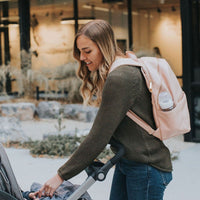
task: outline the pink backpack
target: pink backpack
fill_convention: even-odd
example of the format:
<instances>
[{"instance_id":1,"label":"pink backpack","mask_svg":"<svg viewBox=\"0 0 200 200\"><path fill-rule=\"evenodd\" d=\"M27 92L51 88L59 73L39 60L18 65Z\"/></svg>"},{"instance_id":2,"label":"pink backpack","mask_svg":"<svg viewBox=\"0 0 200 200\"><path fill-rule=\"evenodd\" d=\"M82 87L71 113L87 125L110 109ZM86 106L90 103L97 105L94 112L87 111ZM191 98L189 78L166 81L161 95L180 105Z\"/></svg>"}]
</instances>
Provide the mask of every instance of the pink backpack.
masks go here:
<instances>
[{"instance_id":1,"label":"pink backpack","mask_svg":"<svg viewBox=\"0 0 200 200\"><path fill-rule=\"evenodd\" d=\"M163 140L182 134L190 132L190 118L189 113L186 96L181 88L179 83L176 77L171 68L165 59L158 58L152 57L147 57L137 58L133 52L128 51L126 54L128 58L117 59L112 65L109 72L113 71L116 68L123 65L133 65L141 68L142 73L146 81L146 84L151 94L153 110L153 114L157 129L156 130L152 129L149 125L132 111L130 109L127 113L128 118L129 117L148 132L161 140ZM165 110L169 103L170 105L170 110ZM165 100L165 97L172 97L169 99ZM164 102L161 101L164 100Z\"/></svg>"}]
</instances>

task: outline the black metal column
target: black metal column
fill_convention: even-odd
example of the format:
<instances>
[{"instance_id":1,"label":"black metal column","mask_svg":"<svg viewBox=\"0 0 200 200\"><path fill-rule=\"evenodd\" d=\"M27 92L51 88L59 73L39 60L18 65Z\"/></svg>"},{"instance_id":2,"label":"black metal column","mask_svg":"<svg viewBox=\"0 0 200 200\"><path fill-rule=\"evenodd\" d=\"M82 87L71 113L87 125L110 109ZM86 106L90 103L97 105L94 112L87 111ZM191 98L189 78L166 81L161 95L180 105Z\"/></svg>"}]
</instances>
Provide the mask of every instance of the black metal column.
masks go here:
<instances>
[{"instance_id":1,"label":"black metal column","mask_svg":"<svg viewBox=\"0 0 200 200\"><path fill-rule=\"evenodd\" d=\"M191 84L192 76L191 67L189 66L192 66L192 50L193 52L192 45L192 31L191 33L192 28L191 9L191 1L187 0L181 0L181 11L182 31L182 55L183 69L183 89L185 92L187 97L190 114L194 113L192 99ZM186 134L185 136L185 140L188 141L192 141L191 134ZM195 118L191 117L191 126L192 130L194 126L193 119Z\"/></svg>"},{"instance_id":2,"label":"black metal column","mask_svg":"<svg viewBox=\"0 0 200 200\"><path fill-rule=\"evenodd\" d=\"M2 34L1 29L0 31L0 65L2 65L2 44L1 46L2 42L1 38Z\"/></svg>"},{"instance_id":3,"label":"black metal column","mask_svg":"<svg viewBox=\"0 0 200 200\"><path fill-rule=\"evenodd\" d=\"M182 56L183 66L183 88L186 93L188 96L189 97L191 95L190 92L192 76L191 69L192 68L188 67L192 65L192 59L193 49L191 44L193 43L192 38L192 23L191 14L192 16L191 9L191 1L187 0L181 0L181 11L182 29L182 52L183 58Z\"/></svg>"},{"instance_id":4,"label":"black metal column","mask_svg":"<svg viewBox=\"0 0 200 200\"><path fill-rule=\"evenodd\" d=\"M8 19L3 22L4 26L4 59L5 65L9 65L10 61L10 53L9 36L9 31L8 24L9 26ZM7 74L6 72L6 92L9 93L10 93L12 89L11 88L11 79L9 71ZM9 14L8 10L9 10L8 2L3 2L2 6L3 10L3 17L8 18Z\"/></svg>"},{"instance_id":5,"label":"black metal column","mask_svg":"<svg viewBox=\"0 0 200 200\"><path fill-rule=\"evenodd\" d=\"M8 65L10 61L10 56L9 41L9 36L8 23L9 25L8 20L5 20L3 24L4 24L5 28L4 26L4 44L5 52L4 57L5 61L5 65ZM8 2L3 2L3 17L7 18L9 16L8 13Z\"/></svg>"},{"instance_id":6,"label":"black metal column","mask_svg":"<svg viewBox=\"0 0 200 200\"><path fill-rule=\"evenodd\" d=\"M128 30L129 44L129 50L133 50L133 42L132 27L132 0L127 0L127 4L128 14Z\"/></svg>"},{"instance_id":7,"label":"black metal column","mask_svg":"<svg viewBox=\"0 0 200 200\"><path fill-rule=\"evenodd\" d=\"M0 64L1 66L3 62L2 59L2 41L1 37L2 37L3 28L1 26L0 28ZM2 3L0 3L0 16L2 16L2 13L1 15L2 11ZM0 18L0 23L2 23L1 19Z\"/></svg>"},{"instance_id":8,"label":"black metal column","mask_svg":"<svg viewBox=\"0 0 200 200\"><path fill-rule=\"evenodd\" d=\"M78 31L78 0L73 0L74 12L74 16L75 26L74 24L75 31L75 35Z\"/></svg>"},{"instance_id":9,"label":"black metal column","mask_svg":"<svg viewBox=\"0 0 200 200\"><path fill-rule=\"evenodd\" d=\"M30 49L30 0L18 0L19 19L20 35L20 42L21 60L21 68L25 70L25 71L29 68L31 68L31 56L29 51Z\"/></svg>"}]
</instances>

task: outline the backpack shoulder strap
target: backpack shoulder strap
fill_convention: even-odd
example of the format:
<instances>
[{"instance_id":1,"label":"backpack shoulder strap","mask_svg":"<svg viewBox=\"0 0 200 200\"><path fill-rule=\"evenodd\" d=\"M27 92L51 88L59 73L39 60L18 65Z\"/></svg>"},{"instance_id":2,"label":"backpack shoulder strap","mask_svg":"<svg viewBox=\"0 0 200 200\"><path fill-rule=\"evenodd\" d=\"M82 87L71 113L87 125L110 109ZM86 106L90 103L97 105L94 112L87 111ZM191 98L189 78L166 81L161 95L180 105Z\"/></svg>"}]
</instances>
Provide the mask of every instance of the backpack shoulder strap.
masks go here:
<instances>
[{"instance_id":1,"label":"backpack shoulder strap","mask_svg":"<svg viewBox=\"0 0 200 200\"><path fill-rule=\"evenodd\" d=\"M152 129L150 125L146 123L146 122L133 112L134 111L129 110L126 114L126 115L141 127L145 130L151 135L155 133L156 130Z\"/></svg>"},{"instance_id":2,"label":"backpack shoulder strap","mask_svg":"<svg viewBox=\"0 0 200 200\"><path fill-rule=\"evenodd\" d=\"M121 59L116 59L113 63L110 68L109 73L116 69L117 67L125 65L129 65L138 66L142 67L143 66L142 63L138 62L138 61L131 58L119 58Z\"/></svg>"},{"instance_id":3,"label":"backpack shoulder strap","mask_svg":"<svg viewBox=\"0 0 200 200\"><path fill-rule=\"evenodd\" d=\"M136 57L129 57L127 58L121 58L114 61L110 68L109 73L116 69L117 67L125 65L130 65L137 66L142 68L144 67L143 63L139 61ZM156 131L153 129L152 129L150 125L149 125L142 119L133 112L133 111L130 110L125 114L130 118L136 123L140 126L150 134L152 134Z\"/></svg>"}]
</instances>

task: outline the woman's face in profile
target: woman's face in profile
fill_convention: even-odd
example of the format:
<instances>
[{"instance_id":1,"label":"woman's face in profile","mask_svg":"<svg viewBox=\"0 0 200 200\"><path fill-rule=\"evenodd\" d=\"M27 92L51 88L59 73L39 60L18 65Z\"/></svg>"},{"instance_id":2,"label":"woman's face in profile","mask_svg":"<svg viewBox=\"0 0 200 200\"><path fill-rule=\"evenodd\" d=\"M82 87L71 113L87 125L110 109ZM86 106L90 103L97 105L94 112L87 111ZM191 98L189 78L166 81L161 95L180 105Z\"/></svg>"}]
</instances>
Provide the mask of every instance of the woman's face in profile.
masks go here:
<instances>
[{"instance_id":1,"label":"woman's face in profile","mask_svg":"<svg viewBox=\"0 0 200 200\"><path fill-rule=\"evenodd\" d=\"M95 43L87 37L83 35L81 35L77 38L76 43L76 45L80 52L80 60L85 62L86 64L86 65L90 71L95 71L100 67L98 66L102 63L103 57L103 56L100 50L96 44L97 43Z\"/></svg>"}]
</instances>

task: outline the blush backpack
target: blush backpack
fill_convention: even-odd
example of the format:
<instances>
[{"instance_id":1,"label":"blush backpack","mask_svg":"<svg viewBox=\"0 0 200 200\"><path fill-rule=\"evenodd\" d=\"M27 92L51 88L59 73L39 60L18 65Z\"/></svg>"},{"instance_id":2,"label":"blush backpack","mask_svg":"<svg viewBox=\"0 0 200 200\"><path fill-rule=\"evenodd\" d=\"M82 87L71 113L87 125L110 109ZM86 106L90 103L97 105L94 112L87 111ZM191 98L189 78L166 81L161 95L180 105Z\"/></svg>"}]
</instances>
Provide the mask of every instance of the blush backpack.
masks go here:
<instances>
[{"instance_id":1,"label":"blush backpack","mask_svg":"<svg viewBox=\"0 0 200 200\"><path fill-rule=\"evenodd\" d=\"M161 140L165 140L175 136L187 133L190 131L190 119L187 101L186 96L179 83L174 73L169 65L166 60L162 58L150 57L145 57L137 58L133 52L127 50L126 54L126 58L122 58L115 60L110 69L109 73L118 67L124 65L132 65L141 68L142 73L145 79L147 87L151 94L151 98L153 113L154 118L156 126L156 130L152 129L146 122L134 113L133 111L129 110L126 115L144 129L150 134L160 139ZM168 94L169 97L171 97L171 100L162 104L161 99L162 101L161 94ZM168 103L172 103L169 110L164 109Z\"/></svg>"}]
</instances>

